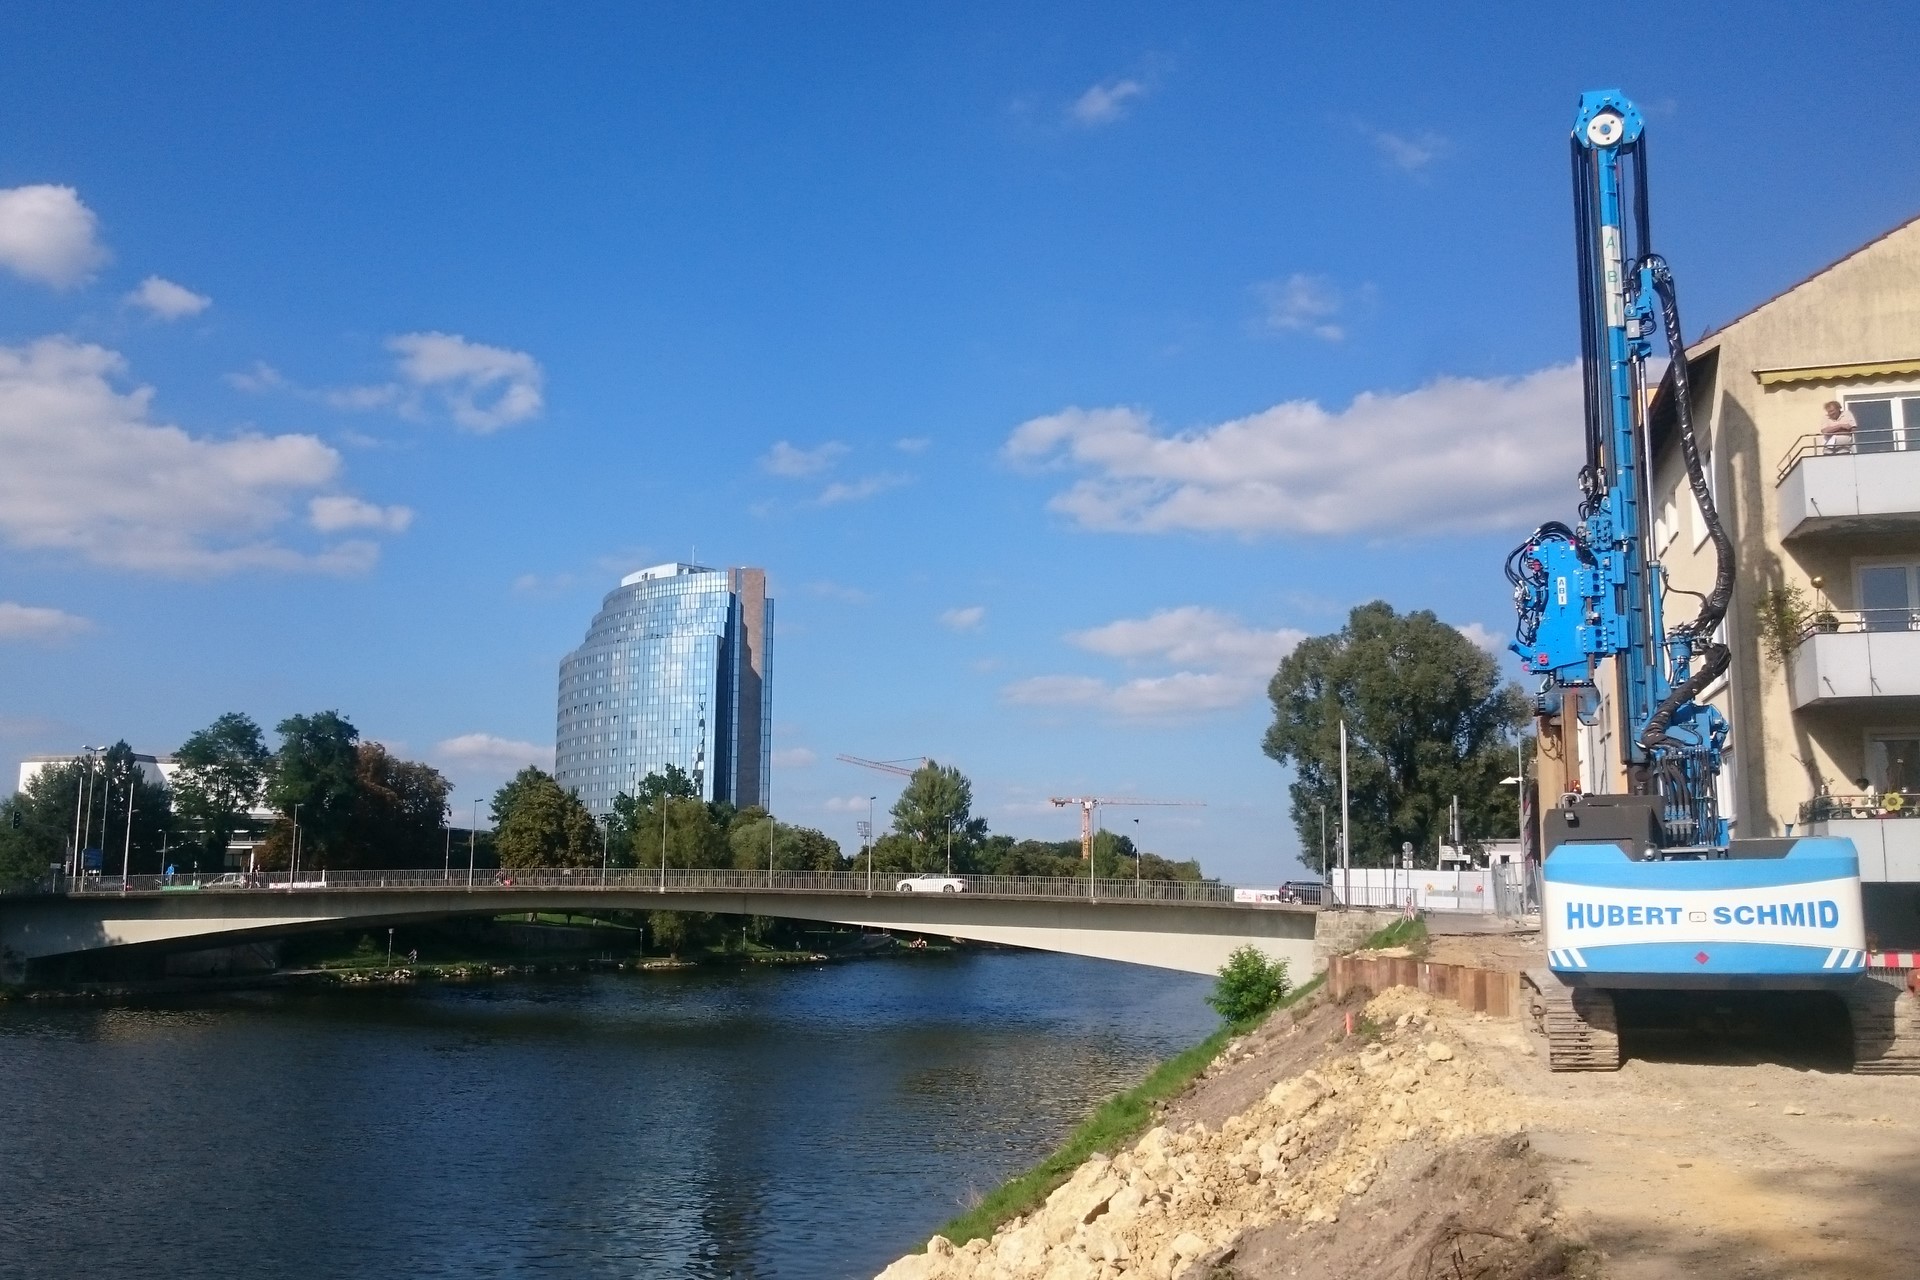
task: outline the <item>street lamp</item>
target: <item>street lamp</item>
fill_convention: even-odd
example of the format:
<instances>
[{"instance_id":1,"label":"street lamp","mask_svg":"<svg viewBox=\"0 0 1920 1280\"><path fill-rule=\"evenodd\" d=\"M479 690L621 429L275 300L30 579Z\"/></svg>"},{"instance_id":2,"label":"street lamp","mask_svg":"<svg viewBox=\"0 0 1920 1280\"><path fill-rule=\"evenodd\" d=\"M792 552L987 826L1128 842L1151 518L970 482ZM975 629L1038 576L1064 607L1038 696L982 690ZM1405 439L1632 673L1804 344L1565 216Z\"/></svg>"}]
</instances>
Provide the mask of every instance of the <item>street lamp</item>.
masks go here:
<instances>
[{"instance_id":1,"label":"street lamp","mask_svg":"<svg viewBox=\"0 0 1920 1280\"><path fill-rule=\"evenodd\" d=\"M474 810L472 823L470 827L469 870L468 889L472 889L474 882L474 871L476 863L478 810L481 802L477 797L473 802Z\"/></svg>"},{"instance_id":2,"label":"street lamp","mask_svg":"<svg viewBox=\"0 0 1920 1280\"><path fill-rule=\"evenodd\" d=\"M867 891L870 896L873 891L874 853L877 840L873 835L874 813L874 806L878 796L869 796L869 818L868 822L869 840L867 853L868 869Z\"/></svg>"},{"instance_id":3,"label":"street lamp","mask_svg":"<svg viewBox=\"0 0 1920 1280\"><path fill-rule=\"evenodd\" d=\"M300 843L299 813L304 802L295 804L292 820L292 831L290 848L289 875L289 889L291 889L297 873L297 865Z\"/></svg>"}]
</instances>

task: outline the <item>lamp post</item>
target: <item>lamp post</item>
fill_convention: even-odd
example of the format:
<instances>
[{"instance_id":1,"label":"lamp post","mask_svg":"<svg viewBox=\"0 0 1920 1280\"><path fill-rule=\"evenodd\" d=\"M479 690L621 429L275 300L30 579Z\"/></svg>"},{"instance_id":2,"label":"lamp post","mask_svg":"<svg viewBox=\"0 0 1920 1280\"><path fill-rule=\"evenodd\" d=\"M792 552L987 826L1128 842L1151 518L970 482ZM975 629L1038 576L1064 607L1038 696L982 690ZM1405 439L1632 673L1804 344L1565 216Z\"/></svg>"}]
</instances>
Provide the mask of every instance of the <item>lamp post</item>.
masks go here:
<instances>
[{"instance_id":1,"label":"lamp post","mask_svg":"<svg viewBox=\"0 0 1920 1280\"><path fill-rule=\"evenodd\" d=\"M443 866L443 878L444 882L450 883L450 845L451 839L450 816L443 802L443 827L444 835Z\"/></svg>"},{"instance_id":2,"label":"lamp post","mask_svg":"<svg viewBox=\"0 0 1920 1280\"><path fill-rule=\"evenodd\" d=\"M1347 744L1346 722L1342 716L1339 733L1341 806L1339 837L1343 875L1343 908L1351 909L1351 883Z\"/></svg>"},{"instance_id":3,"label":"lamp post","mask_svg":"<svg viewBox=\"0 0 1920 1280\"><path fill-rule=\"evenodd\" d=\"M877 797L869 796L869 817L868 824L869 834L868 854L867 858L868 864L867 891L870 896L873 891L874 855L877 838L873 835L874 807Z\"/></svg>"},{"instance_id":4,"label":"lamp post","mask_svg":"<svg viewBox=\"0 0 1920 1280\"><path fill-rule=\"evenodd\" d=\"M290 849L289 876L289 890L296 878L300 839L299 813L304 802L295 804L292 820L292 831Z\"/></svg>"},{"instance_id":5,"label":"lamp post","mask_svg":"<svg viewBox=\"0 0 1920 1280\"><path fill-rule=\"evenodd\" d=\"M670 797L664 789L661 791L662 829L659 891L663 894L666 892L668 821L668 808Z\"/></svg>"},{"instance_id":6,"label":"lamp post","mask_svg":"<svg viewBox=\"0 0 1920 1280\"><path fill-rule=\"evenodd\" d=\"M77 878L80 873L82 797L83 789L80 783L80 779L76 776L76 811L74 832L69 874ZM93 752L99 749L87 744L83 744L83 750L86 754L86 771L87 785L85 789L90 796L91 782L94 763Z\"/></svg>"},{"instance_id":7,"label":"lamp post","mask_svg":"<svg viewBox=\"0 0 1920 1280\"><path fill-rule=\"evenodd\" d=\"M130 778L128 789L125 839L123 846L123 864L122 887L124 893L128 886L129 876L132 823L134 808L135 788Z\"/></svg>"},{"instance_id":8,"label":"lamp post","mask_svg":"<svg viewBox=\"0 0 1920 1280\"><path fill-rule=\"evenodd\" d=\"M477 834L478 812L480 801L477 797L473 802L474 810L470 831L469 852L469 868L468 889L473 889L475 874L475 868L477 857Z\"/></svg>"}]
</instances>

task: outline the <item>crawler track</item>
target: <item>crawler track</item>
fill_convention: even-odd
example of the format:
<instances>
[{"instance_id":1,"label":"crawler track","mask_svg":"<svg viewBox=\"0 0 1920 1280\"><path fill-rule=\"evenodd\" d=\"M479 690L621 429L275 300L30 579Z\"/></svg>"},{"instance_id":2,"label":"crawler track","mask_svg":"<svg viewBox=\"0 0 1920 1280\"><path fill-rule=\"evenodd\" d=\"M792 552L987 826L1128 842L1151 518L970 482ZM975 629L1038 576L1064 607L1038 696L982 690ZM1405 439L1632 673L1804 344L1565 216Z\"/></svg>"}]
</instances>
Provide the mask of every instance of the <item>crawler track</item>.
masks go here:
<instances>
[{"instance_id":1,"label":"crawler track","mask_svg":"<svg viewBox=\"0 0 1920 1280\"><path fill-rule=\"evenodd\" d=\"M1548 1040L1548 1063L1552 1071L1610 1071L1619 1069L1621 1061L1615 1007L1611 995L1604 991L1567 985L1549 970L1535 969L1525 972L1531 1011L1536 1024Z\"/></svg>"}]
</instances>

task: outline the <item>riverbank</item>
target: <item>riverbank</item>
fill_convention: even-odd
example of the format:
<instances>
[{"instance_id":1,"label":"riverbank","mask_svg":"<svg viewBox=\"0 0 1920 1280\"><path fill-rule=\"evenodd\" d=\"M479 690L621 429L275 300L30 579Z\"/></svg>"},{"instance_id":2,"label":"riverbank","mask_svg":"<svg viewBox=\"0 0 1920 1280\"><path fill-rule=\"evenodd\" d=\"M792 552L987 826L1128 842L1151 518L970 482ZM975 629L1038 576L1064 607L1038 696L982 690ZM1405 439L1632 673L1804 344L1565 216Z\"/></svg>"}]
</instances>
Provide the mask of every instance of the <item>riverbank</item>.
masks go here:
<instances>
[{"instance_id":1,"label":"riverbank","mask_svg":"<svg viewBox=\"0 0 1920 1280\"><path fill-rule=\"evenodd\" d=\"M770 947L714 948L682 955L607 954L585 957L576 950L551 954L499 952L433 963L399 961L361 953L257 972L32 985L0 984L0 1002L97 1003L286 988L363 989L440 983L464 984L517 980L531 977L615 973L671 973L711 969L830 965L855 961L941 956L960 949L956 943L866 935L866 944L819 950L794 950ZM997 950L987 944L970 944L970 949Z\"/></svg>"},{"instance_id":2,"label":"riverbank","mask_svg":"<svg viewBox=\"0 0 1920 1280\"><path fill-rule=\"evenodd\" d=\"M1308 1276L1472 1275L1479 1277L1584 1277L1597 1274L1591 1247L1559 1217L1554 1191L1522 1128L1523 1110L1489 1065L1487 1054L1526 1051L1517 1025L1478 1019L1399 987L1367 1003L1340 1005L1316 993L1225 1046L1213 1064L1174 1097L1145 1135L1093 1152L1051 1193L989 1234L958 1241L943 1234L881 1273L886 1280L1088 1280Z\"/></svg>"}]
</instances>

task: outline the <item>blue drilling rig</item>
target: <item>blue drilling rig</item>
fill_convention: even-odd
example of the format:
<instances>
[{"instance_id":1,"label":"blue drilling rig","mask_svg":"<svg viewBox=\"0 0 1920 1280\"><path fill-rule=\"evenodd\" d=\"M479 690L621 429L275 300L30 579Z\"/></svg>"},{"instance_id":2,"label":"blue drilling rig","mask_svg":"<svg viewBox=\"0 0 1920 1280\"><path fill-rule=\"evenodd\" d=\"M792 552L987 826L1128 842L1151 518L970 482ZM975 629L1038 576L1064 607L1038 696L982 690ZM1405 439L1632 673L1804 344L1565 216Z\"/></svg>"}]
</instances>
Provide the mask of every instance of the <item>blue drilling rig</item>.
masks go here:
<instances>
[{"instance_id":1,"label":"blue drilling rig","mask_svg":"<svg viewBox=\"0 0 1920 1280\"><path fill-rule=\"evenodd\" d=\"M1625 779L1621 793L1542 796L1542 909L1549 968L1528 975L1554 1069L1612 1069L1620 1063L1613 992L1621 990L1833 990L1854 1009L1856 1054L1865 1037L1887 1040L1890 1024L1855 997L1866 963L1858 858L1851 841L1833 838L1733 840L1718 794L1730 724L1703 696L1730 666L1722 627L1735 586L1734 546L1720 522L1693 421L1686 356L1672 272L1651 246L1644 119L1617 89L1582 96L1571 138L1584 382L1586 452L1576 524L1543 524L1507 561L1519 619L1511 649L1539 683L1535 711L1570 724L1612 715L1621 759L1595 762L1602 777ZM1670 407L1686 478L1713 545L1717 570L1704 595L1674 588L1649 538L1652 403ZM1668 360L1657 385L1647 380L1657 344ZM1685 621L1669 621L1669 604L1695 606Z\"/></svg>"}]
</instances>

